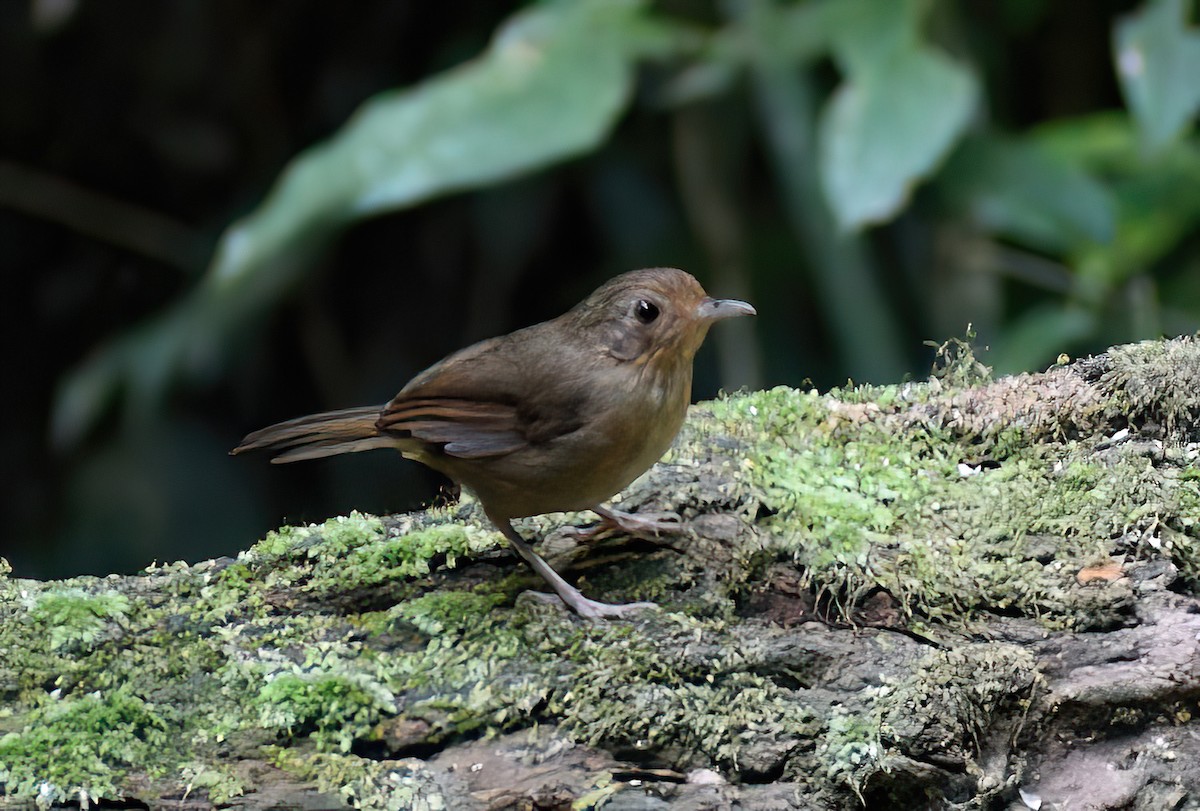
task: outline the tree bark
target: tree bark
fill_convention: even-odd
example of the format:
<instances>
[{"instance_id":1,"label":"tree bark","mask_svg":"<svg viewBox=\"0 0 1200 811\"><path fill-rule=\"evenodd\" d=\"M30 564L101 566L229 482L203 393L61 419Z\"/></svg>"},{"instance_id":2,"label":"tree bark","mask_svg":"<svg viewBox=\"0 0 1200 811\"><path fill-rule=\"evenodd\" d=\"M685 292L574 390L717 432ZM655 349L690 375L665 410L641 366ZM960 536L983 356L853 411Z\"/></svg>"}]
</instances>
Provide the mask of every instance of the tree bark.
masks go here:
<instances>
[{"instance_id":1,"label":"tree bark","mask_svg":"<svg viewBox=\"0 0 1200 811\"><path fill-rule=\"evenodd\" d=\"M120 802L157 808L819 808L1200 808L1200 602L1200 478L1193 467L1200 441L1200 350L1186 338L1125 346L1041 373L992 381L963 345L947 344L931 382L820 393L783 389L742 394L697 406L671 454L623 495L622 510L678 512L685 531L656 543L616 536L584 542L570 530L595 519L588 514L531 518L519 529L590 596L612 601L652 600L662 607L623 621L587 621L527 592L538 585L470 502L386 519L357 515L273 533L237 558L155 567L135 576L40 582L0 576L0 771L5 805Z\"/></svg>"}]
</instances>

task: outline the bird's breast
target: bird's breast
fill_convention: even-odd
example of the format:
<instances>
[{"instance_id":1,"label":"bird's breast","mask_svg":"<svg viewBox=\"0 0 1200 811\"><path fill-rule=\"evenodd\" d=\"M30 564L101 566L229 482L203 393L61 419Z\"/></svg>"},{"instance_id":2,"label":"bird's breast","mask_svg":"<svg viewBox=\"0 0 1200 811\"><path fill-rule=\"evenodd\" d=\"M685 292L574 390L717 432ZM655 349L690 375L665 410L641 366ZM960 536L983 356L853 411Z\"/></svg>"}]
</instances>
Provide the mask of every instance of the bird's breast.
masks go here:
<instances>
[{"instance_id":1,"label":"bird's breast","mask_svg":"<svg viewBox=\"0 0 1200 811\"><path fill-rule=\"evenodd\" d=\"M450 461L454 468L443 470L476 493L491 514L514 518L551 512L589 509L612 497L660 459L672 443L684 419L690 398L690 364L685 375L650 375L627 365L597 379L595 389L580 399L578 429L503 456L487 459Z\"/></svg>"}]
</instances>

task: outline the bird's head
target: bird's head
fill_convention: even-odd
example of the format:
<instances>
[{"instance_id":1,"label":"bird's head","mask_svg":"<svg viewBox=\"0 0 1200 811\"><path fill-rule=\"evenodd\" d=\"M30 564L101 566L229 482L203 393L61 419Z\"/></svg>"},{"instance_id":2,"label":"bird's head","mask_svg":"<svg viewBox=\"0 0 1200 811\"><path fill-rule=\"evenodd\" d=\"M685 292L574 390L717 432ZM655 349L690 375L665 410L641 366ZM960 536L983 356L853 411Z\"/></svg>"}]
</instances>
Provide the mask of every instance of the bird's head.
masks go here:
<instances>
[{"instance_id":1,"label":"bird's head","mask_svg":"<svg viewBox=\"0 0 1200 811\"><path fill-rule=\"evenodd\" d=\"M711 299L692 275L674 268L652 268L625 273L609 281L573 309L568 315L579 329L592 336L613 359L643 365L671 365L682 362L690 364L712 324L726 318L757 313L752 306L742 301Z\"/></svg>"}]
</instances>

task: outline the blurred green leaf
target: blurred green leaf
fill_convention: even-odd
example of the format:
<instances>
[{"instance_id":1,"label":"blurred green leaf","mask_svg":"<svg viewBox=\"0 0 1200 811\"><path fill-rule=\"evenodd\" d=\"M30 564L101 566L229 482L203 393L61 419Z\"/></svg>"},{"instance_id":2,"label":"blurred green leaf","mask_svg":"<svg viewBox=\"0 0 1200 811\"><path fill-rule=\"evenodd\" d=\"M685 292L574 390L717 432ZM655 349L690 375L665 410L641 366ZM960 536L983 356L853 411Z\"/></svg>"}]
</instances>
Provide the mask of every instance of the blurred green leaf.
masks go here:
<instances>
[{"instance_id":1,"label":"blurred green leaf","mask_svg":"<svg viewBox=\"0 0 1200 811\"><path fill-rule=\"evenodd\" d=\"M770 26L755 26L748 28L744 25L733 25L734 37L746 50L746 62L765 57L787 64L807 63L826 55L837 32L838 18L845 13L846 0L815 0L783 6L777 3L764 3L759 0L745 0L736 16L744 20L748 14L770 18Z\"/></svg>"},{"instance_id":2,"label":"blurred green leaf","mask_svg":"<svg viewBox=\"0 0 1200 811\"><path fill-rule=\"evenodd\" d=\"M929 0L834 0L820 10L820 17L811 20L809 24L822 26L843 72L850 74L873 72L897 54L917 49L919 45L919 27L930 5Z\"/></svg>"},{"instance_id":3,"label":"blurred green leaf","mask_svg":"<svg viewBox=\"0 0 1200 811\"><path fill-rule=\"evenodd\" d=\"M499 31L488 51L481 58L411 88L382 94L367 102L334 138L303 153L286 170L260 209L225 233L211 272L221 284L260 270L294 245L308 243L313 228L323 233L356 218L415 204L436 195L501 181L596 147L628 102L634 61L638 55L640 2L603 0L552 3L517 16Z\"/></svg>"},{"instance_id":4,"label":"blurred green leaf","mask_svg":"<svg viewBox=\"0 0 1200 811\"><path fill-rule=\"evenodd\" d=\"M1017 319L1008 327L985 359L998 375L1013 374L1045 367L1061 353L1070 349L1093 334L1097 327L1097 317L1094 312L1082 309L1048 304L1034 308Z\"/></svg>"},{"instance_id":5,"label":"blurred green leaf","mask_svg":"<svg viewBox=\"0 0 1200 811\"><path fill-rule=\"evenodd\" d=\"M1113 285L1136 275L1149 271L1155 263L1168 259L1187 240L1196 233L1196 224L1200 217L1200 197L1195 193L1200 184L1200 150L1194 142L1180 141L1168 147L1153 160L1111 180L1118 204L1118 225L1117 238L1107 251L1094 249L1083 256L1079 263L1080 274L1101 278Z\"/></svg>"},{"instance_id":6,"label":"blurred green leaf","mask_svg":"<svg viewBox=\"0 0 1200 811\"><path fill-rule=\"evenodd\" d=\"M1116 205L1116 231L1111 243L1086 246L1073 260L1081 278L1090 279L1110 288L1150 268L1173 254L1194 231L1200 216L1200 197L1194 192L1200 185L1200 143L1194 138L1177 139L1149 158L1141 157L1137 134L1129 118L1112 112L1059 121L1039 127L1031 134L1042 151L1053 158L1065 157L1080 164L1091 176L1104 177Z\"/></svg>"},{"instance_id":7,"label":"blurred green leaf","mask_svg":"<svg viewBox=\"0 0 1200 811\"><path fill-rule=\"evenodd\" d=\"M822 312L835 338L839 369L856 380L879 382L896 378L905 368L902 333L894 310L890 308L863 235L839 233L826 196L822 193L816 155L817 107L816 83L792 64L794 56L777 34L788 27L781 19L792 18L791 12L771 2L750 2L740 9L752 63L761 124L769 158L773 161L790 226L810 268ZM820 9L837 9L843 2L819 3Z\"/></svg>"},{"instance_id":8,"label":"blurred green leaf","mask_svg":"<svg viewBox=\"0 0 1200 811\"><path fill-rule=\"evenodd\" d=\"M1135 132L1128 114L1116 111L1107 111L1099 113L1053 120L1038 126L1029 133L1043 152L1055 158L1077 162L1094 172L1115 159L1126 164L1126 169L1133 169L1137 162L1133 157L1136 151Z\"/></svg>"},{"instance_id":9,"label":"blurred green leaf","mask_svg":"<svg viewBox=\"0 0 1200 811\"><path fill-rule=\"evenodd\" d=\"M1146 147L1153 152L1176 138L1200 108L1200 36L1187 26L1187 13L1192 4L1179 0L1153 0L1138 11L1120 20L1114 30L1114 57L1123 93L1141 131Z\"/></svg>"},{"instance_id":10,"label":"blurred green leaf","mask_svg":"<svg viewBox=\"0 0 1200 811\"><path fill-rule=\"evenodd\" d=\"M823 114L819 134L819 153L823 187L842 229L854 229L889 219L901 209L915 183L930 174L965 129L975 105L977 90L975 78L955 62L933 51L919 47L902 49L876 61L866 62L838 88Z\"/></svg>"},{"instance_id":11,"label":"blurred green leaf","mask_svg":"<svg viewBox=\"0 0 1200 811\"><path fill-rule=\"evenodd\" d=\"M176 308L96 354L61 385L52 420L52 435L58 444L71 444L90 428L109 399L128 387L135 412L152 406L172 377L182 372L201 373L218 365L231 332L251 321L309 268L313 256L347 224L359 218L420 203L435 196L506 180L596 148L628 104L636 59L670 50L673 27L645 17L643 0L572 0L542 4L515 15L497 34L488 50L476 59L411 88L385 93L366 102L349 122L328 141L304 151L287 168L260 207L225 232L203 283Z\"/></svg>"},{"instance_id":12,"label":"blurred green leaf","mask_svg":"<svg viewBox=\"0 0 1200 811\"><path fill-rule=\"evenodd\" d=\"M1114 237L1116 208L1110 191L1081 167L1080 162L1040 148L1033 139L996 136L981 136L966 140L953 155L939 175L938 186L950 208L970 214L978 224L1016 242L1050 253L1062 254L1072 251L1084 243L1107 243Z\"/></svg>"}]
</instances>

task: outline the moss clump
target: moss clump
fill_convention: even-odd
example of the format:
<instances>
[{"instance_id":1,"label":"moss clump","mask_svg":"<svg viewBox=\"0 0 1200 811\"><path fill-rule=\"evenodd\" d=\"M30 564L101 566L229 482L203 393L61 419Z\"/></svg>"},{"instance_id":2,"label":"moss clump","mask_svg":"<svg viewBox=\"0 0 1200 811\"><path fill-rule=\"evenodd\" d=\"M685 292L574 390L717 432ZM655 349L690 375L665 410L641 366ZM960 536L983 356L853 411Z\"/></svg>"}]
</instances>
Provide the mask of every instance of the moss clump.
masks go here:
<instances>
[{"instance_id":1,"label":"moss clump","mask_svg":"<svg viewBox=\"0 0 1200 811\"><path fill-rule=\"evenodd\" d=\"M884 412L876 408L848 408L839 397L779 388L720 401L712 406L719 423L752 442L742 470L770 515L762 522L774 553L790 556L820 592L827 592L849 602L879 584L872 552L925 505L954 470L960 451L952 442L925 435L915 441L884 420ZM893 389L892 402L908 397Z\"/></svg>"},{"instance_id":2,"label":"moss clump","mask_svg":"<svg viewBox=\"0 0 1200 811\"><path fill-rule=\"evenodd\" d=\"M926 342L927 346L934 348L935 355L930 377L941 385L954 389L963 389L984 385L992 381L992 369L978 360L972 343L976 337L974 330L969 326L964 338L952 338L940 344L933 342Z\"/></svg>"},{"instance_id":3,"label":"moss clump","mask_svg":"<svg viewBox=\"0 0 1200 811\"><path fill-rule=\"evenodd\" d=\"M446 797L434 775L418 760L388 761L370 760L347 754L323 753L302 753L291 750L277 749L274 758L275 765L301 779L314 782L319 790L339 799L354 808L372 811L442 811L455 807Z\"/></svg>"},{"instance_id":4,"label":"moss clump","mask_svg":"<svg viewBox=\"0 0 1200 811\"><path fill-rule=\"evenodd\" d=\"M726 399L710 405L719 425L748 443L748 453L739 473L769 514L760 524L769 533L768 550L792 560L819 597L828 597L845 612L874 588L891 591L909 616L954 623L995 611L1033 617L1052 627L1095 628L1118 622L1132 599L1128 583L1086 587L1074 578L1081 569L1109 562L1111 555L1129 552L1128 541L1144 528L1162 534L1164 524L1191 533L1184 501L1193 498L1195 487L1132 448L1121 448L1100 459L1084 443L1032 443L1021 426L997 427L991 436L993 451L1002 437L1006 456L991 469L959 468L979 450L954 434L908 418L903 409L924 399L920 384L890 390L889 408L851 403L842 391L823 395L779 389ZM1196 564L1188 534L1172 544L1182 569L1193 578Z\"/></svg>"},{"instance_id":5,"label":"moss clump","mask_svg":"<svg viewBox=\"0 0 1200 811\"><path fill-rule=\"evenodd\" d=\"M356 549L338 562L336 575L338 587L370 587L385 582L424 575L430 572L431 561L435 559L444 560L446 567L453 568L459 558L482 552L497 545L499 537L496 532L476 526L446 523L427 527L406 534L393 536L379 542Z\"/></svg>"},{"instance_id":6,"label":"moss clump","mask_svg":"<svg viewBox=\"0 0 1200 811\"><path fill-rule=\"evenodd\" d=\"M89 646L100 638L112 622L121 623L127 618L131 608L131 601L126 595L111 591L91 593L81 588L66 588L43 591L35 596L29 612L30 619L50 630L49 644L52 649L60 650L69 646L78 647Z\"/></svg>"},{"instance_id":7,"label":"moss clump","mask_svg":"<svg viewBox=\"0 0 1200 811\"><path fill-rule=\"evenodd\" d=\"M925 655L903 679L895 680L876 693L873 712L874 723L884 744L900 749L917 758L936 753L938 757L956 759L965 763L974 757L1003 705L1028 699L1040 678L1033 654L1022 648L1004 643L977 643L954 650L932 651Z\"/></svg>"},{"instance_id":8,"label":"moss clump","mask_svg":"<svg viewBox=\"0 0 1200 811\"><path fill-rule=\"evenodd\" d=\"M979 772L975 760L993 737L1012 735L1011 720L1022 715L1040 678L1033 654L1016 646L997 643L974 643L955 650L931 650L898 676L885 676L881 686L867 688L860 696L869 703L865 710L835 705L819 738L814 755L829 781L847 786L866 806L910 807L921 802L919 797L888 796L887 781L883 779L897 760L952 763L951 771ZM798 782L806 779L803 769L812 767L809 758L797 758L788 768ZM863 797L869 785L877 788L882 784L885 796ZM896 785L904 792L904 781Z\"/></svg>"},{"instance_id":9,"label":"moss clump","mask_svg":"<svg viewBox=\"0 0 1200 811\"><path fill-rule=\"evenodd\" d=\"M1146 341L1112 348L1107 354L1108 368L1101 378L1101 385L1110 392L1115 402L1133 425L1139 427L1161 426L1168 438L1177 441L1194 441L1200 437L1200 401L1196 396L1200 388L1200 343L1189 336L1169 341Z\"/></svg>"},{"instance_id":10,"label":"moss clump","mask_svg":"<svg viewBox=\"0 0 1200 811\"><path fill-rule=\"evenodd\" d=\"M433 744L455 735L502 731L527 722L535 709L544 703L549 690L544 663L531 654L522 612L496 608L492 596L459 592L425 596L388 610L398 628L422 628L424 643L414 650L389 654L378 661L379 679L395 693L407 716L421 720L429 726L423 741ZM454 608L463 608L467 613L455 616Z\"/></svg>"},{"instance_id":11,"label":"moss clump","mask_svg":"<svg viewBox=\"0 0 1200 811\"><path fill-rule=\"evenodd\" d=\"M1129 603L1127 587L1082 588L1075 577L1080 568L1106 562L1123 530L1139 521L1149 522L1170 500L1144 459L1132 458L1107 466L1075 459L1058 472L1044 459L1011 459L999 469L947 483L902 532L894 533L887 558L881 556L873 571L913 610L942 621L990 610L1036 617L1052 627L1097 627L1112 624Z\"/></svg>"},{"instance_id":12,"label":"moss clump","mask_svg":"<svg viewBox=\"0 0 1200 811\"><path fill-rule=\"evenodd\" d=\"M713 412L725 426L740 425L739 434L750 428L754 442L743 470L773 516L767 525L779 550L796 553L798 562L815 569L860 560L868 552L873 535L891 530L906 511L920 504L931 491L931 482L953 473L958 449L927 436L914 443L911 437L899 436L881 418L883 412L857 409L846 411L838 397L780 388L719 401Z\"/></svg>"},{"instance_id":13,"label":"moss clump","mask_svg":"<svg viewBox=\"0 0 1200 811\"><path fill-rule=\"evenodd\" d=\"M1194 594L1200 593L1200 470L1190 467L1182 470L1175 476L1167 476L1167 481L1172 485L1173 509L1164 511L1164 522L1157 538L1153 536L1144 537L1139 544L1143 555L1158 553L1169 555L1177 567L1182 578ZM1147 548L1153 547L1157 541L1159 549Z\"/></svg>"},{"instance_id":14,"label":"moss clump","mask_svg":"<svg viewBox=\"0 0 1200 811\"><path fill-rule=\"evenodd\" d=\"M862 790L868 781L885 767L885 748L880 739L879 721L867 714L854 713L839 707L834 709L829 717L816 748L816 755L825 768L825 778L833 783L847 786L862 800ZM871 690L871 696L877 695L878 690ZM796 778L805 777L798 774Z\"/></svg>"},{"instance_id":15,"label":"moss clump","mask_svg":"<svg viewBox=\"0 0 1200 811\"><path fill-rule=\"evenodd\" d=\"M799 696L766 678L748 672L735 672L707 682L664 677L605 668L599 672L579 671L569 691L561 700L563 726L585 741L610 747L675 752L681 768L707 761L733 771L766 772L773 771L798 739L812 735L822 726L816 714Z\"/></svg>"},{"instance_id":16,"label":"moss clump","mask_svg":"<svg viewBox=\"0 0 1200 811\"><path fill-rule=\"evenodd\" d=\"M402 619L410 623L422 633L432 637L451 635L461 636L488 625L488 620L505 598L503 594L456 591L445 591L427 594L400 604L387 613L387 617Z\"/></svg>"},{"instance_id":17,"label":"moss clump","mask_svg":"<svg viewBox=\"0 0 1200 811\"><path fill-rule=\"evenodd\" d=\"M257 723L262 728L281 732L293 737L307 734L321 750L336 749L347 753L356 739L365 737L369 731L384 715L396 713L395 697L387 688L363 675L332 674L284 673L270 679L260 690L254 702L258 709Z\"/></svg>"},{"instance_id":18,"label":"moss clump","mask_svg":"<svg viewBox=\"0 0 1200 811\"><path fill-rule=\"evenodd\" d=\"M264 561L277 559L296 560L321 556L340 557L355 549L378 539L384 532L383 521L377 517L353 511L348 515L331 518L320 525L311 525L303 527L284 527L270 533L251 549L251 556Z\"/></svg>"},{"instance_id":19,"label":"moss clump","mask_svg":"<svg viewBox=\"0 0 1200 811\"><path fill-rule=\"evenodd\" d=\"M546 709L579 740L620 749L650 749L674 757L677 768L688 768L700 763L717 763L728 769L764 774L777 768L795 741L819 731L822 722L797 691L781 687L770 679L751 672L722 623L696 621L678 614L647 619L641 627L622 625L565 627L537 616L525 631L529 646L551 666L549 683L556 688L548 695ZM728 659L685 656L686 639L707 650L721 651Z\"/></svg>"},{"instance_id":20,"label":"moss clump","mask_svg":"<svg viewBox=\"0 0 1200 811\"><path fill-rule=\"evenodd\" d=\"M8 797L37 801L41 805L64 802L79 802L125 795L124 779L131 770L153 774L165 765L164 754L176 750L172 727L159 713L156 707L133 693L132 687L124 686L108 692L60 698L47 697L25 715L23 729L0 736L0 780Z\"/></svg>"},{"instance_id":21,"label":"moss clump","mask_svg":"<svg viewBox=\"0 0 1200 811\"><path fill-rule=\"evenodd\" d=\"M451 522L448 516L432 512L417 516L405 516L390 525L379 518L355 512L350 515L331 519L323 524L304 527L286 527L271 533L222 574L222 582L229 587L244 590L246 584L258 578L266 588L296 588L315 597L325 593L342 594L374 589L382 585L393 586L428 574L435 565L453 568L458 559L493 548L501 541L498 533L480 526Z\"/></svg>"}]
</instances>

